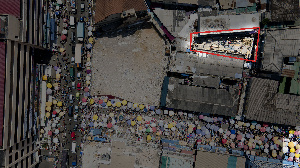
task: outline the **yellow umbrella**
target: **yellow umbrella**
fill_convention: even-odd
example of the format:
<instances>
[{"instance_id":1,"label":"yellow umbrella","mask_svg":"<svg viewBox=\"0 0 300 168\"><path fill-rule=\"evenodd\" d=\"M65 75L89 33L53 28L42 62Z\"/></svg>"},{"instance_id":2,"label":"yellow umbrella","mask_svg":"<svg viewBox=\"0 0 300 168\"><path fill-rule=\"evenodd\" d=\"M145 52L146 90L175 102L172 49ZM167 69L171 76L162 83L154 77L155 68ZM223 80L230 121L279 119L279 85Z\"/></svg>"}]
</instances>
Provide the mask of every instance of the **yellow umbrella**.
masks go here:
<instances>
[{"instance_id":1,"label":"yellow umbrella","mask_svg":"<svg viewBox=\"0 0 300 168\"><path fill-rule=\"evenodd\" d=\"M57 80L60 79L60 74L56 74L56 78Z\"/></svg>"},{"instance_id":2,"label":"yellow umbrella","mask_svg":"<svg viewBox=\"0 0 300 168\"><path fill-rule=\"evenodd\" d=\"M142 111L143 110L145 106L142 104L140 104L139 107Z\"/></svg>"},{"instance_id":3,"label":"yellow umbrella","mask_svg":"<svg viewBox=\"0 0 300 168\"><path fill-rule=\"evenodd\" d=\"M54 83L53 85L54 87L58 87L60 85L58 83Z\"/></svg>"},{"instance_id":4,"label":"yellow umbrella","mask_svg":"<svg viewBox=\"0 0 300 168\"><path fill-rule=\"evenodd\" d=\"M91 136L88 136L87 139L90 140L91 140Z\"/></svg>"},{"instance_id":5,"label":"yellow umbrella","mask_svg":"<svg viewBox=\"0 0 300 168\"><path fill-rule=\"evenodd\" d=\"M61 107L62 106L62 102L60 100L57 104L57 106Z\"/></svg>"},{"instance_id":6,"label":"yellow umbrella","mask_svg":"<svg viewBox=\"0 0 300 168\"><path fill-rule=\"evenodd\" d=\"M51 111L51 107L47 106L46 109L46 111Z\"/></svg>"},{"instance_id":7,"label":"yellow umbrella","mask_svg":"<svg viewBox=\"0 0 300 168\"><path fill-rule=\"evenodd\" d=\"M133 126L137 123L135 121L131 121L131 125Z\"/></svg>"},{"instance_id":8,"label":"yellow umbrella","mask_svg":"<svg viewBox=\"0 0 300 168\"><path fill-rule=\"evenodd\" d=\"M46 81L47 80L47 76L45 74L42 79L44 80L42 81Z\"/></svg>"},{"instance_id":9,"label":"yellow umbrella","mask_svg":"<svg viewBox=\"0 0 300 168\"><path fill-rule=\"evenodd\" d=\"M292 153L296 152L295 151L295 148L291 148L290 151Z\"/></svg>"},{"instance_id":10,"label":"yellow umbrella","mask_svg":"<svg viewBox=\"0 0 300 168\"><path fill-rule=\"evenodd\" d=\"M50 117L50 113L48 111L46 114L47 119L48 118Z\"/></svg>"},{"instance_id":11,"label":"yellow umbrella","mask_svg":"<svg viewBox=\"0 0 300 168\"><path fill-rule=\"evenodd\" d=\"M238 121L238 126L241 127L244 123L245 122Z\"/></svg>"},{"instance_id":12,"label":"yellow umbrella","mask_svg":"<svg viewBox=\"0 0 300 168\"><path fill-rule=\"evenodd\" d=\"M274 154L272 151L272 157L275 157L273 158L277 157L277 153L275 152Z\"/></svg>"},{"instance_id":13,"label":"yellow umbrella","mask_svg":"<svg viewBox=\"0 0 300 168\"><path fill-rule=\"evenodd\" d=\"M87 60L87 62L90 62L90 57L88 57Z\"/></svg>"},{"instance_id":14,"label":"yellow umbrella","mask_svg":"<svg viewBox=\"0 0 300 168\"><path fill-rule=\"evenodd\" d=\"M52 88L52 84L51 83L47 83L47 86L48 88Z\"/></svg>"},{"instance_id":15,"label":"yellow umbrella","mask_svg":"<svg viewBox=\"0 0 300 168\"><path fill-rule=\"evenodd\" d=\"M89 85L91 83L88 79L88 81L86 81L86 84Z\"/></svg>"},{"instance_id":16,"label":"yellow umbrella","mask_svg":"<svg viewBox=\"0 0 300 168\"><path fill-rule=\"evenodd\" d=\"M168 128L172 128L173 126L173 124L171 122L169 125L168 123Z\"/></svg>"},{"instance_id":17,"label":"yellow umbrella","mask_svg":"<svg viewBox=\"0 0 300 168\"><path fill-rule=\"evenodd\" d=\"M142 117L140 115L137 117L137 121L142 121Z\"/></svg>"},{"instance_id":18,"label":"yellow umbrella","mask_svg":"<svg viewBox=\"0 0 300 168\"><path fill-rule=\"evenodd\" d=\"M95 114L93 117L93 120L97 120L98 118L97 114L96 116Z\"/></svg>"},{"instance_id":19,"label":"yellow umbrella","mask_svg":"<svg viewBox=\"0 0 300 168\"><path fill-rule=\"evenodd\" d=\"M128 103L127 102L126 100L123 100L122 103L124 106Z\"/></svg>"},{"instance_id":20,"label":"yellow umbrella","mask_svg":"<svg viewBox=\"0 0 300 168\"><path fill-rule=\"evenodd\" d=\"M292 148L295 146L293 142L289 142L288 145L291 149Z\"/></svg>"},{"instance_id":21,"label":"yellow umbrella","mask_svg":"<svg viewBox=\"0 0 300 168\"><path fill-rule=\"evenodd\" d=\"M296 149L300 149L300 145L298 143L296 146Z\"/></svg>"},{"instance_id":22,"label":"yellow umbrella","mask_svg":"<svg viewBox=\"0 0 300 168\"><path fill-rule=\"evenodd\" d=\"M60 52L64 52L65 49L64 48L60 48L59 52L60 50Z\"/></svg>"},{"instance_id":23,"label":"yellow umbrella","mask_svg":"<svg viewBox=\"0 0 300 168\"><path fill-rule=\"evenodd\" d=\"M46 102L46 106L49 106L49 108L52 104L52 102Z\"/></svg>"},{"instance_id":24,"label":"yellow umbrella","mask_svg":"<svg viewBox=\"0 0 300 168\"><path fill-rule=\"evenodd\" d=\"M93 38L91 36L88 40L90 44L91 43L92 45L93 41Z\"/></svg>"},{"instance_id":25,"label":"yellow umbrella","mask_svg":"<svg viewBox=\"0 0 300 168\"><path fill-rule=\"evenodd\" d=\"M116 105L117 107L121 107L121 102L117 102Z\"/></svg>"},{"instance_id":26,"label":"yellow umbrella","mask_svg":"<svg viewBox=\"0 0 300 168\"><path fill-rule=\"evenodd\" d=\"M57 100L53 100L53 104L57 104Z\"/></svg>"},{"instance_id":27,"label":"yellow umbrella","mask_svg":"<svg viewBox=\"0 0 300 168\"><path fill-rule=\"evenodd\" d=\"M107 105L108 107L112 105L113 104L109 101L108 100Z\"/></svg>"},{"instance_id":28,"label":"yellow umbrella","mask_svg":"<svg viewBox=\"0 0 300 168\"><path fill-rule=\"evenodd\" d=\"M251 124L250 129L254 129L255 127L256 126L252 125Z\"/></svg>"},{"instance_id":29,"label":"yellow umbrella","mask_svg":"<svg viewBox=\"0 0 300 168\"><path fill-rule=\"evenodd\" d=\"M189 127L191 128L188 128L188 133L192 133L193 132L193 128Z\"/></svg>"},{"instance_id":30,"label":"yellow umbrella","mask_svg":"<svg viewBox=\"0 0 300 168\"><path fill-rule=\"evenodd\" d=\"M94 103L94 99L90 99L90 104L93 104Z\"/></svg>"},{"instance_id":31,"label":"yellow umbrella","mask_svg":"<svg viewBox=\"0 0 300 168\"><path fill-rule=\"evenodd\" d=\"M103 100L106 104L108 100L106 98Z\"/></svg>"},{"instance_id":32,"label":"yellow umbrella","mask_svg":"<svg viewBox=\"0 0 300 168\"><path fill-rule=\"evenodd\" d=\"M147 135L147 141L150 141L152 138L150 135Z\"/></svg>"},{"instance_id":33,"label":"yellow umbrella","mask_svg":"<svg viewBox=\"0 0 300 168\"><path fill-rule=\"evenodd\" d=\"M289 132L290 134L294 134L295 131L294 130L290 130Z\"/></svg>"},{"instance_id":34,"label":"yellow umbrella","mask_svg":"<svg viewBox=\"0 0 300 168\"><path fill-rule=\"evenodd\" d=\"M295 154L295 157L298 158L300 157L300 154Z\"/></svg>"}]
</instances>

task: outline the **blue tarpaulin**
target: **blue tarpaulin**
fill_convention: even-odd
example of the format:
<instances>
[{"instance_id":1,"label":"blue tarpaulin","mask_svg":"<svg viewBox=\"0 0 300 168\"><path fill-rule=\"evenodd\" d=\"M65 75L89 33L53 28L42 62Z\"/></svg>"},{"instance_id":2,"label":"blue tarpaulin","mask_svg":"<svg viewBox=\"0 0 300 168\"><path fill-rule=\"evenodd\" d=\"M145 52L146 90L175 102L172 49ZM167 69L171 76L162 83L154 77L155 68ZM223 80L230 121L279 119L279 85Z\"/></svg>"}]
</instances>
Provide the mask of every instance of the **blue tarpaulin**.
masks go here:
<instances>
[{"instance_id":1,"label":"blue tarpaulin","mask_svg":"<svg viewBox=\"0 0 300 168\"><path fill-rule=\"evenodd\" d=\"M50 31L51 35L51 39L52 41L56 39L55 38L56 24L55 19L51 19L51 22L50 27L51 27Z\"/></svg>"},{"instance_id":2,"label":"blue tarpaulin","mask_svg":"<svg viewBox=\"0 0 300 168\"><path fill-rule=\"evenodd\" d=\"M102 134L102 130L100 129L91 129L91 131L93 134L94 135L101 135Z\"/></svg>"},{"instance_id":3,"label":"blue tarpaulin","mask_svg":"<svg viewBox=\"0 0 300 168\"><path fill-rule=\"evenodd\" d=\"M169 77L165 76L167 77L164 77L164 79L161 92L160 106L165 107L166 105L166 100L168 88L169 81Z\"/></svg>"},{"instance_id":4,"label":"blue tarpaulin","mask_svg":"<svg viewBox=\"0 0 300 168\"><path fill-rule=\"evenodd\" d=\"M96 141L105 142L107 140L104 138L94 137L95 142Z\"/></svg>"}]
</instances>

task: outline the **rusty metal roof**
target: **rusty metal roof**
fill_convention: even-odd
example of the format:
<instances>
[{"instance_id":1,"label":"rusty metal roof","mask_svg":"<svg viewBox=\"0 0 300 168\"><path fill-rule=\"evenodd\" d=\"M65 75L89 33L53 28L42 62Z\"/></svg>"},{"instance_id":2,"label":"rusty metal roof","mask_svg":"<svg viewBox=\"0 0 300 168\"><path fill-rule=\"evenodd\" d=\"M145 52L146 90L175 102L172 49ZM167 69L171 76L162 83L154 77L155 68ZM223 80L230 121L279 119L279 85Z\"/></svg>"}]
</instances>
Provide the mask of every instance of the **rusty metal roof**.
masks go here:
<instances>
[{"instance_id":1,"label":"rusty metal roof","mask_svg":"<svg viewBox=\"0 0 300 168\"><path fill-rule=\"evenodd\" d=\"M95 23L99 22L103 20L107 17L113 14L120 13L121 13L124 11L131 9L135 9L135 11L147 10L146 4L145 4L143 0L101 0L96 2L95 19Z\"/></svg>"}]
</instances>

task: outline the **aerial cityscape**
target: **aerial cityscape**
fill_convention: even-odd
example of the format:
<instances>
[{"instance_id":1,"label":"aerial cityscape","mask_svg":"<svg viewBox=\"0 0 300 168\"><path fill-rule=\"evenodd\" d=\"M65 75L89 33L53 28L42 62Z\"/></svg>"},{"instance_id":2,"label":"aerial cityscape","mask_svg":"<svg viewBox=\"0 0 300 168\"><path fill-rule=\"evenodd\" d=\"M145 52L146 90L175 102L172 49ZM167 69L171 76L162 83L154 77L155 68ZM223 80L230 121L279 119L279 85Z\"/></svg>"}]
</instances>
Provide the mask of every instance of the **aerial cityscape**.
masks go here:
<instances>
[{"instance_id":1,"label":"aerial cityscape","mask_svg":"<svg viewBox=\"0 0 300 168\"><path fill-rule=\"evenodd\" d=\"M0 167L7 168L212 168L300 168L300 0L0 0Z\"/></svg>"}]
</instances>

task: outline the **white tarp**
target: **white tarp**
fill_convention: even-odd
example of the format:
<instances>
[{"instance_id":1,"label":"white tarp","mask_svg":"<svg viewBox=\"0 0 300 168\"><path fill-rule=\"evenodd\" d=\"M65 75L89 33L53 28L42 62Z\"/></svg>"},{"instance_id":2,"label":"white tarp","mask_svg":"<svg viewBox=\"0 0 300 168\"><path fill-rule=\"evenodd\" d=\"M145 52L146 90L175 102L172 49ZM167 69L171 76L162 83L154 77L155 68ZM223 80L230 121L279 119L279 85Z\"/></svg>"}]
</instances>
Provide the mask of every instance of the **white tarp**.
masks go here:
<instances>
[{"instance_id":1,"label":"white tarp","mask_svg":"<svg viewBox=\"0 0 300 168\"><path fill-rule=\"evenodd\" d=\"M41 126L45 126L45 120L44 122L45 114L45 108L46 104L45 106L46 100L46 89L47 91L46 82L44 81L42 81L42 91L41 106Z\"/></svg>"},{"instance_id":2,"label":"white tarp","mask_svg":"<svg viewBox=\"0 0 300 168\"><path fill-rule=\"evenodd\" d=\"M81 52L82 44L76 44L75 53L75 63L81 63Z\"/></svg>"}]
</instances>

